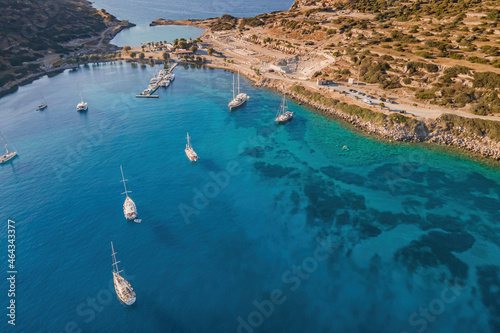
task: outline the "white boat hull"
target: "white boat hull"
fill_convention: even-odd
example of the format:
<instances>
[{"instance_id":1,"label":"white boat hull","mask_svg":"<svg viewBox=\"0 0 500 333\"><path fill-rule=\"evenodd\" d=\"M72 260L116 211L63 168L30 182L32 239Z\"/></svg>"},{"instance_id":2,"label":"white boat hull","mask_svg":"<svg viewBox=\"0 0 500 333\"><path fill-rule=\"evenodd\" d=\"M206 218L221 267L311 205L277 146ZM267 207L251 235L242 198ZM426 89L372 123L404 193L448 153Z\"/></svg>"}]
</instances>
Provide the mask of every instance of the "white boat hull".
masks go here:
<instances>
[{"instance_id":1,"label":"white boat hull","mask_svg":"<svg viewBox=\"0 0 500 333\"><path fill-rule=\"evenodd\" d=\"M281 115L275 119L275 123L278 124L283 124L292 120L293 118L293 113L289 111L285 112L287 113Z\"/></svg>"},{"instance_id":2,"label":"white boat hull","mask_svg":"<svg viewBox=\"0 0 500 333\"><path fill-rule=\"evenodd\" d=\"M198 157L196 153L192 148L186 148L185 151L187 157L190 161L195 162L198 160Z\"/></svg>"},{"instance_id":3,"label":"white boat hull","mask_svg":"<svg viewBox=\"0 0 500 333\"><path fill-rule=\"evenodd\" d=\"M10 153L5 154L1 156L0 157L0 164L6 163L12 159L17 156L17 152L12 152Z\"/></svg>"},{"instance_id":4,"label":"white boat hull","mask_svg":"<svg viewBox=\"0 0 500 333\"><path fill-rule=\"evenodd\" d=\"M137 211L136 206L132 199L131 198L127 196L127 198L126 198L123 206L124 214L125 218L130 221L131 220L132 221L136 219L137 217Z\"/></svg>"},{"instance_id":5,"label":"white boat hull","mask_svg":"<svg viewBox=\"0 0 500 333\"><path fill-rule=\"evenodd\" d=\"M129 282L120 275L117 273L113 272L113 277L115 289L118 299L123 303L127 305L132 305L136 300L136 296L135 292Z\"/></svg>"},{"instance_id":6,"label":"white boat hull","mask_svg":"<svg viewBox=\"0 0 500 333\"><path fill-rule=\"evenodd\" d=\"M246 103L246 101L248 97L246 94L242 93L241 93L237 95L228 105L230 109L231 110L239 107Z\"/></svg>"}]
</instances>

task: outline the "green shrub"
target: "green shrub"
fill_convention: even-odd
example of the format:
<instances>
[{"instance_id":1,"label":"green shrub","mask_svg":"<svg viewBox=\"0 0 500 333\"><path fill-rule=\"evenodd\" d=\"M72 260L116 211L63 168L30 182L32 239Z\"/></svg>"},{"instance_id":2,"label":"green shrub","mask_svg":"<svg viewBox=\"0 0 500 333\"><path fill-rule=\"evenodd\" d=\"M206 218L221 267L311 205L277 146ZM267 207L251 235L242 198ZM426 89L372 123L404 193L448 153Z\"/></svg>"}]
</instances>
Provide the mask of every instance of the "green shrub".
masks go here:
<instances>
[{"instance_id":1,"label":"green shrub","mask_svg":"<svg viewBox=\"0 0 500 333\"><path fill-rule=\"evenodd\" d=\"M373 111L368 109L338 101L338 100L329 98L324 96L319 93L310 91L302 86L296 85L291 87L292 91L301 95L311 100L322 104L329 107L334 107L347 114L352 115L358 116L366 121L372 121L378 123L383 123L387 116L385 114Z\"/></svg>"},{"instance_id":2,"label":"green shrub","mask_svg":"<svg viewBox=\"0 0 500 333\"><path fill-rule=\"evenodd\" d=\"M449 128L460 127L465 128L467 132L482 136L484 135L496 141L500 141L500 122L475 118L467 118L445 113L440 116L441 121L446 123Z\"/></svg>"},{"instance_id":3,"label":"green shrub","mask_svg":"<svg viewBox=\"0 0 500 333\"><path fill-rule=\"evenodd\" d=\"M484 88L491 89L500 88L500 74L498 74L491 72L476 72L474 75L474 79L473 84L475 88Z\"/></svg>"}]
</instances>

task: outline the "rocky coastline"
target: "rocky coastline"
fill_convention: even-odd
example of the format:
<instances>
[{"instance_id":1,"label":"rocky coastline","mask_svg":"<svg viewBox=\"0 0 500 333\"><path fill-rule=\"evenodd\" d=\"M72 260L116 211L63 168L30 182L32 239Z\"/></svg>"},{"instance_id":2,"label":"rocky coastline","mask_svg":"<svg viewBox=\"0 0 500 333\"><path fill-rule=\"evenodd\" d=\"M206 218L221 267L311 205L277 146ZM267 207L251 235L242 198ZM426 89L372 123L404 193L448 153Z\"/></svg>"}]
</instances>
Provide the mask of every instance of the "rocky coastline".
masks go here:
<instances>
[{"instance_id":1,"label":"rocky coastline","mask_svg":"<svg viewBox=\"0 0 500 333\"><path fill-rule=\"evenodd\" d=\"M425 142L448 146L456 148L477 154L481 156L496 160L500 160L500 143L493 140L485 136L481 137L468 132L463 128L458 129L458 135L444 129L440 125L442 119L420 121L421 124L413 130L408 129L401 125L387 122L381 125L368 121L363 120L360 116L347 114L334 107L330 107L309 99L304 96L292 91L289 86L280 81L271 79L264 79L255 83L255 86L272 89L284 94L301 103L306 104L325 114L347 122L355 127L364 131L371 135L390 140L404 142Z\"/></svg>"}]
</instances>

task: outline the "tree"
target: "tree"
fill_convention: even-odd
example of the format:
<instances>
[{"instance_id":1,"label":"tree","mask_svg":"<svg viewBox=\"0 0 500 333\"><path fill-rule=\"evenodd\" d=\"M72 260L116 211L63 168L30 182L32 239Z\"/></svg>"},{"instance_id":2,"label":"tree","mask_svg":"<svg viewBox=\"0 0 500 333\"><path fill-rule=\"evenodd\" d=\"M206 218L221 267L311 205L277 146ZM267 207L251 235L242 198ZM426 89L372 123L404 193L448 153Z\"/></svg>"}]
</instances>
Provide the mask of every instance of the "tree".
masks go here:
<instances>
[{"instance_id":1,"label":"tree","mask_svg":"<svg viewBox=\"0 0 500 333\"><path fill-rule=\"evenodd\" d=\"M127 45L123 47L123 51L124 53L128 53L131 49L131 47Z\"/></svg>"},{"instance_id":2,"label":"tree","mask_svg":"<svg viewBox=\"0 0 500 333\"><path fill-rule=\"evenodd\" d=\"M81 58L81 60L85 62L88 61L88 56L87 55L83 55Z\"/></svg>"},{"instance_id":3,"label":"tree","mask_svg":"<svg viewBox=\"0 0 500 333\"><path fill-rule=\"evenodd\" d=\"M131 58L135 58L136 56L136 52L130 52L130 56Z\"/></svg>"},{"instance_id":4,"label":"tree","mask_svg":"<svg viewBox=\"0 0 500 333\"><path fill-rule=\"evenodd\" d=\"M385 107L385 103L381 102L383 103L379 103L380 108L383 109Z\"/></svg>"},{"instance_id":5,"label":"tree","mask_svg":"<svg viewBox=\"0 0 500 333\"><path fill-rule=\"evenodd\" d=\"M214 51L213 47L209 47L207 50L208 55L212 55L214 52Z\"/></svg>"},{"instance_id":6,"label":"tree","mask_svg":"<svg viewBox=\"0 0 500 333\"><path fill-rule=\"evenodd\" d=\"M140 60L141 59L144 59L145 57L144 51L143 53L142 51L139 55Z\"/></svg>"},{"instance_id":7,"label":"tree","mask_svg":"<svg viewBox=\"0 0 500 333\"><path fill-rule=\"evenodd\" d=\"M170 56L168 52L164 51L162 54L163 59L165 60L169 60Z\"/></svg>"},{"instance_id":8,"label":"tree","mask_svg":"<svg viewBox=\"0 0 500 333\"><path fill-rule=\"evenodd\" d=\"M177 43L178 48L182 49L186 49L188 45L186 41L182 39Z\"/></svg>"},{"instance_id":9,"label":"tree","mask_svg":"<svg viewBox=\"0 0 500 333\"><path fill-rule=\"evenodd\" d=\"M199 49L198 48L196 45L192 45L190 49L193 53L197 53L195 52Z\"/></svg>"}]
</instances>

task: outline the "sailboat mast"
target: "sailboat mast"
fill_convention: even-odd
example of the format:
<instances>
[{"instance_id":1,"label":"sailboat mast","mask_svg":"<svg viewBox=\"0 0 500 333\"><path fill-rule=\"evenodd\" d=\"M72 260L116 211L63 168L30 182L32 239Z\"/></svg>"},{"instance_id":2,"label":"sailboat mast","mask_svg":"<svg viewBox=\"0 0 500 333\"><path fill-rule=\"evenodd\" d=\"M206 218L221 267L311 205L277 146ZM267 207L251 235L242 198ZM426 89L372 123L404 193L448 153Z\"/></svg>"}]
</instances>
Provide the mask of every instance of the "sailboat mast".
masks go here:
<instances>
[{"instance_id":1,"label":"sailboat mast","mask_svg":"<svg viewBox=\"0 0 500 333\"><path fill-rule=\"evenodd\" d=\"M126 180L124 178L123 169L122 171L122 167L120 164L121 173L122 177L122 181L124 185L125 192L124 193L128 198L128 195L129 191L127 191L126 184Z\"/></svg>"},{"instance_id":2,"label":"sailboat mast","mask_svg":"<svg viewBox=\"0 0 500 333\"><path fill-rule=\"evenodd\" d=\"M233 76L233 100L235 97L235 84L234 73Z\"/></svg>"},{"instance_id":3,"label":"sailboat mast","mask_svg":"<svg viewBox=\"0 0 500 333\"><path fill-rule=\"evenodd\" d=\"M239 69L238 70L238 96L240 93L240 82Z\"/></svg>"},{"instance_id":4,"label":"sailboat mast","mask_svg":"<svg viewBox=\"0 0 500 333\"><path fill-rule=\"evenodd\" d=\"M9 153L7 144L5 144L6 154L8 154Z\"/></svg>"},{"instance_id":5,"label":"sailboat mast","mask_svg":"<svg viewBox=\"0 0 500 333\"><path fill-rule=\"evenodd\" d=\"M118 273L119 275L120 271L118 269L118 265L119 261L116 260L116 252L114 250L113 244L111 241L112 252L113 264L113 268L114 272Z\"/></svg>"},{"instance_id":6,"label":"sailboat mast","mask_svg":"<svg viewBox=\"0 0 500 333\"><path fill-rule=\"evenodd\" d=\"M190 138L188 132L187 135L187 145L189 149L191 147L190 142Z\"/></svg>"}]
</instances>

